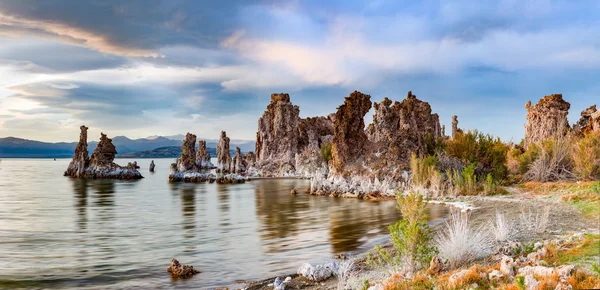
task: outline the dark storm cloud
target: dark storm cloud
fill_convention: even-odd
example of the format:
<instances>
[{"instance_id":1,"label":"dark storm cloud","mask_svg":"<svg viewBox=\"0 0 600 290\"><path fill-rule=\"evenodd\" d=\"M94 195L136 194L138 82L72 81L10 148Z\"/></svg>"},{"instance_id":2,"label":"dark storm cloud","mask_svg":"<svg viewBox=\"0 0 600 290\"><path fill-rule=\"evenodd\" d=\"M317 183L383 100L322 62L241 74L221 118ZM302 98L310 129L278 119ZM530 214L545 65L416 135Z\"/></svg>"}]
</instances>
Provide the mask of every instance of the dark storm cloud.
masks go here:
<instances>
[{"instance_id":1,"label":"dark storm cloud","mask_svg":"<svg viewBox=\"0 0 600 290\"><path fill-rule=\"evenodd\" d=\"M116 1L83 1L57 0L31 1L8 0L0 2L0 11L3 15L0 19L0 29L20 29L34 34L41 31L46 34L59 36L102 51L118 53L121 48L125 54L142 56L144 51L152 51L167 45L185 44L200 47L217 47L221 40L233 31L236 25L238 9L241 5L248 5L255 1L230 0L226 1L171 1L149 0ZM73 27L77 31L69 31Z\"/></svg>"}]
</instances>

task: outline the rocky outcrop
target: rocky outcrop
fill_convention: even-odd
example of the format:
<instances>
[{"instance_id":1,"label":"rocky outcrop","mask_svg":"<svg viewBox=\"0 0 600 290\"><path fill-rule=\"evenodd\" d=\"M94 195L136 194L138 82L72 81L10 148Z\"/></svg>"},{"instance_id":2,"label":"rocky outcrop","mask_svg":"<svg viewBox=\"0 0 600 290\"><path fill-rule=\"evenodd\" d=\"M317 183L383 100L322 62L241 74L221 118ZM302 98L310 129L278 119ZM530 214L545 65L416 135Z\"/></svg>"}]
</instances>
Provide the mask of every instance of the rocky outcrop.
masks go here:
<instances>
[{"instance_id":1,"label":"rocky outcrop","mask_svg":"<svg viewBox=\"0 0 600 290\"><path fill-rule=\"evenodd\" d=\"M220 176L215 181L219 184L234 184L245 183L247 179L247 178L241 175L237 174L224 174L226 175Z\"/></svg>"},{"instance_id":2,"label":"rocky outcrop","mask_svg":"<svg viewBox=\"0 0 600 290\"><path fill-rule=\"evenodd\" d=\"M254 167L256 162L256 156L254 152L250 151L251 152L247 152L244 158L246 163L248 167Z\"/></svg>"},{"instance_id":3,"label":"rocky outcrop","mask_svg":"<svg viewBox=\"0 0 600 290\"><path fill-rule=\"evenodd\" d=\"M176 163L171 164L169 178L169 182L176 182L181 181L195 183L214 182L216 178L215 174L201 172L202 167L197 164L197 155L195 151L196 135L189 133L187 133L182 145L182 150L181 157L177 159Z\"/></svg>"},{"instance_id":4,"label":"rocky outcrop","mask_svg":"<svg viewBox=\"0 0 600 290\"><path fill-rule=\"evenodd\" d=\"M236 153L233 159L233 165L232 172L240 174L246 172L247 167L247 163L244 157L241 152L241 149L238 147L236 147Z\"/></svg>"},{"instance_id":5,"label":"rocky outcrop","mask_svg":"<svg viewBox=\"0 0 600 290\"><path fill-rule=\"evenodd\" d=\"M574 132L579 136L583 136L592 132L600 133L600 110L597 110L596 105L593 105L586 109L581 112L581 118L573 127Z\"/></svg>"},{"instance_id":6,"label":"rocky outcrop","mask_svg":"<svg viewBox=\"0 0 600 290\"><path fill-rule=\"evenodd\" d=\"M179 263L176 259L172 259L171 265L167 269L168 272L171 273L172 277L177 278L189 278L197 274L202 273L198 270L194 269L194 267L190 265L183 265Z\"/></svg>"},{"instance_id":7,"label":"rocky outcrop","mask_svg":"<svg viewBox=\"0 0 600 290\"><path fill-rule=\"evenodd\" d=\"M212 169L217 168L212 164L211 159L211 155L208 153L205 140L199 140L198 143L198 150L196 154L196 165L202 169Z\"/></svg>"},{"instance_id":8,"label":"rocky outcrop","mask_svg":"<svg viewBox=\"0 0 600 290\"><path fill-rule=\"evenodd\" d=\"M344 104L339 107L335 115L334 128L334 136L332 142L332 168L334 172L343 173L345 168L349 163L362 158L368 139L365 130L364 117L372 107L371 96L363 94L355 90L350 96L345 98Z\"/></svg>"},{"instance_id":9,"label":"rocky outcrop","mask_svg":"<svg viewBox=\"0 0 600 290\"><path fill-rule=\"evenodd\" d=\"M397 171L390 170L398 167L403 168L408 167L411 153L415 153L418 155L424 155L427 150L427 142L442 137L441 128L438 114L433 114L429 104L418 99L409 91L407 97L401 102L395 102L392 106L390 100L386 98L382 103L375 103L375 114L373 122L369 127L367 131L369 138L373 145L369 147L373 153L367 155L373 168L386 168L385 174L396 174Z\"/></svg>"},{"instance_id":10,"label":"rocky outcrop","mask_svg":"<svg viewBox=\"0 0 600 290\"><path fill-rule=\"evenodd\" d=\"M96 148L93 152L91 158L88 158L87 139L87 127L81 125L80 139L76 147L73 159L64 174L66 176L80 178L103 179L139 179L143 177L137 169L140 169L136 162L128 163L128 165L123 167L114 163L114 158L117 153L116 149L111 140L106 134L102 133L100 140Z\"/></svg>"},{"instance_id":11,"label":"rocky outcrop","mask_svg":"<svg viewBox=\"0 0 600 290\"><path fill-rule=\"evenodd\" d=\"M217 151L217 172L228 173L232 172L232 160L230 150L230 138L227 136L225 131L222 131L218 142Z\"/></svg>"},{"instance_id":12,"label":"rocky outcrop","mask_svg":"<svg viewBox=\"0 0 600 290\"><path fill-rule=\"evenodd\" d=\"M272 94L270 103L258 122L258 126L256 146L256 167L262 171L268 174L284 175L295 171L295 156L298 150L298 135L299 113L299 107L291 104L289 94Z\"/></svg>"},{"instance_id":13,"label":"rocky outcrop","mask_svg":"<svg viewBox=\"0 0 600 290\"><path fill-rule=\"evenodd\" d=\"M64 174L66 176L81 178L85 178L85 171L89 164L89 156L87 140L87 133L88 127L84 126L80 126L80 135L78 144L76 146L73 158Z\"/></svg>"},{"instance_id":14,"label":"rocky outcrop","mask_svg":"<svg viewBox=\"0 0 600 290\"><path fill-rule=\"evenodd\" d=\"M531 101L528 102L525 107L528 111L527 116L527 122L525 125L525 148L534 143L536 143L553 136L557 134L561 135L567 133L570 127L567 118L570 107L570 103L563 100L562 94L554 94L543 97L536 105L532 105Z\"/></svg>"},{"instance_id":15,"label":"rocky outcrop","mask_svg":"<svg viewBox=\"0 0 600 290\"><path fill-rule=\"evenodd\" d=\"M334 130L333 126L334 114L332 114L327 117L317 117L301 119L299 123L298 130L299 135L298 140L298 152L296 155L295 167L297 175L302 176L327 175L328 171L328 160L325 159L321 150L321 146L326 146L330 149L333 138Z\"/></svg>"},{"instance_id":16,"label":"rocky outcrop","mask_svg":"<svg viewBox=\"0 0 600 290\"><path fill-rule=\"evenodd\" d=\"M311 193L316 194L330 194L336 196L368 198L377 198L383 195L393 195L397 187L408 181L408 174L404 169L409 167L411 153L422 154L426 153L428 141L442 137L438 114L433 114L429 104L418 99L410 92L402 102L394 102L386 97L382 102L374 104L375 112L373 123L364 131L364 117L371 107L370 96L358 92L354 92L346 98L344 104L338 108L334 123L334 135L332 143L332 152L331 171L327 178L312 178Z\"/></svg>"},{"instance_id":17,"label":"rocky outcrop","mask_svg":"<svg viewBox=\"0 0 600 290\"><path fill-rule=\"evenodd\" d=\"M458 117L455 115L453 115L452 118L452 134L451 136L453 140L457 134L458 134L460 129L458 127Z\"/></svg>"}]
</instances>

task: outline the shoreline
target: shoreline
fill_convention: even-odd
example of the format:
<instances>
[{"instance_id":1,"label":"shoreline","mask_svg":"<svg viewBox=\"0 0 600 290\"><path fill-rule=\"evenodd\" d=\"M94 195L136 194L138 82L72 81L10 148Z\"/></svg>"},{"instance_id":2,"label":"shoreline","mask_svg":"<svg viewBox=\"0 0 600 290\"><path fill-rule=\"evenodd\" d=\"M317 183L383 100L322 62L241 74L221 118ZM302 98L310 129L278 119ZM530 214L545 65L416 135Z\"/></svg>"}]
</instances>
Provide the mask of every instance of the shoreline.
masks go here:
<instances>
[{"instance_id":1,"label":"shoreline","mask_svg":"<svg viewBox=\"0 0 600 290\"><path fill-rule=\"evenodd\" d=\"M511 194L499 196L461 196L452 198L425 200L429 204L438 204L457 209L462 212L468 212L475 227L484 227L498 212L502 212L508 217L514 219L519 217L523 210L537 210L543 208L548 208L552 210L548 227L543 233L524 232L515 237L516 242L527 242L532 241L547 242L565 238L575 235L584 235L589 234L600 235L600 224L591 222L589 218L584 216L581 211L566 203L550 199L546 196L539 195L532 192L523 192L516 186L510 186ZM293 280L285 287L296 289L337 289L337 278L333 277L321 282L314 282L295 273L285 276L279 276L282 280L289 276ZM243 281L246 286L242 289L253 290L261 290L274 289L272 284L277 277L268 278L254 281ZM354 264L362 270L366 269L366 256L371 250L353 257ZM435 222L431 222L430 226L434 235L442 231L446 217ZM379 245L384 248L392 248L389 238L383 243ZM341 260L331 257L332 262ZM297 266L301 267L301 260ZM466 268L462 267L457 270Z\"/></svg>"}]
</instances>

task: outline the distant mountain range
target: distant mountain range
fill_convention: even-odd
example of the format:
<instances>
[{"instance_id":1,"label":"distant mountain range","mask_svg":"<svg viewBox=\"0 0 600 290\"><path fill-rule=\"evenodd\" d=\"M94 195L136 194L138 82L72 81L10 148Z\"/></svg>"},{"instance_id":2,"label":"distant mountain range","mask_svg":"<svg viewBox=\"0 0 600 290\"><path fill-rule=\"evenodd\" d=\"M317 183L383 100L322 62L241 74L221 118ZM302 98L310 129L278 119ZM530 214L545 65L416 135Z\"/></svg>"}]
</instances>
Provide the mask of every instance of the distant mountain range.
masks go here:
<instances>
[{"instance_id":1,"label":"distant mountain range","mask_svg":"<svg viewBox=\"0 0 600 290\"><path fill-rule=\"evenodd\" d=\"M51 143L11 137L0 138L0 158L61 158L72 157L77 142L67 142ZM130 139L124 136L117 136L112 139L119 155L129 153L138 152L151 151L165 147L180 147L184 139L184 135L164 136L151 136L146 138L134 139ZM255 142L246 140L231 140L230 146L233 150L238 145L242 152L255 151ZM217 140L207 139L207 148L217 148ZM97 141L88 141L89 154L97 147Z\"/></svg>"},{"instance_id":2,"label":"distant mountain range","mask_svg":"<svg viewBox=\"0 0 600 290\"><path fill-rule=\"evenodd\" d=\"M162 147L151 150L142 151L119 154L116 158L180 158L182 150L180 146L169 146L167 147ZM208 153L213 157L216 157L216 148L207 148ZM235 150L230 150L231 155L234 156L235 154Z\"/></svg>"}]
</instances>

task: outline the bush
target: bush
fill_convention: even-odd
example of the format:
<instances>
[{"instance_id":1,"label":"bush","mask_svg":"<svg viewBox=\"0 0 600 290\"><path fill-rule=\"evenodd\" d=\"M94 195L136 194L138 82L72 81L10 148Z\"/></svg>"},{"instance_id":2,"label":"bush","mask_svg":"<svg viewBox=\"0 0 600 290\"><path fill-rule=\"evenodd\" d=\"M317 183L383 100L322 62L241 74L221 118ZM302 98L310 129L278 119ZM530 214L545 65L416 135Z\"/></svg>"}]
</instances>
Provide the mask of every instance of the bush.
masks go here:
<instances>
[{"instance_id":1,"label":"bush","mask_svg":"<svg viewBox=\"0 0 600 290\"><path fill-rule=\"evenodd\" d=\"M477 178L475 174L475 167L472 163L472 165L464 167L463 166L462 174L461 172L463 183L462 181L463 187L462 189L464 194L472 194L477 192Z\"/></svg>"},{"instance_id":2,"label":"bush","mask_svg":"<svg viewBox=\"0 0 600 290\"><path fill-rule=\"evenodd\" d=\"M491 253L492 242L489 238L489 233L482 228L473 228L469 223L469 214L454 211L446 223L445 228L436 238L435 244L437 245L440 255L444 258L448 259L452 267L458 267L474 261L481 258L485 257Z\"/></svg>"},{"instance_id":3,"label":"bush","mask_svg":"<svg viewBox=\"0 0 600 290\"><path fill-rule=\"evenodd\" d=\"M429 183L430 175L437 165L437 159L433 156L429 156L423 159L418 157L413 152L411 155L411 160L410 164L411 168L412 180L413 185L417 187L427 187L428 183Z\"/></svg>"},{"instance_id":4,"label":"bush","mask_svg":"<svg viewBox=\"0 0 600 290\"><path fill-rule=\"evenodd\" d=\"M320 148L322 157L326 162L330 162L328 161L332 160L332 146L330 142L325 142L323 143L322 143Z\"/></svg>"},{"instance_id":5,"label":"bush","mask_svg":"<svg viewBox=\"0 0 600 290\"><path fill-rule=\"evenodd\" d=\"M498 193L498 189L496 183L493 178L491 174L486 175L486 179L484 185L484 190L486 194L488 194L492 195Z\"/></svg>"},{"instance_id":6,"label":"bush","mask_svg":"<svg viewBox=\"0 0 600 290\"><path fill-rule=\"evenodd\" d=\"M574 171L580 179L587 180L594 180L600 176L600 134L591 133L576 141L572 149L571 156L573 161Z\"/></svg>"},{"instance_id":7,"label":"bush","mask_svg":"<svg viewBox=\"0 0 600 290\"><path fill-rule=\"evenodd\" d=\"M475 130L464 133L459 133L451 140L447 141L446 148L446 152L450 155L458 158L466 164L475 165L478 170L477 175L485 176L490 172L495 180L504 180L507 174L506 159L507 158L508 146L499 139L492 136L481 133Z\"/></svg>"},{"instance_id":8,"label":"bush","mask_svg":"<svg viewBox=\"0 0 600 290\"><path fill-rule=\"evenodd\" d=\"M503 213L496 213L496 219L494 224L492 227L494 235L497 241L503 242L507 241L512 238L516 235L516 231L514 223L507 221Z\"/></svg>"},{"instance_id":9,"label":"bush","mask_svg":"<svg viewBox=\"0 0 600 290\"><path fill-rule=\"evenodd\" d=\"M421 195L413 192L398 200L400 210L402 214L402 219L395 224L389 226L390 235L394 249L396 250L396 255L379 247L376 247L376 255L367 255L367 262L372 265L382 268L390 268L394 271L404 268L411 273L416 273L418 269L427 264L436 252L436 249L430 245L431 237L431 231L427 223L427 218L426 205Z\"/></svg>"},{"instance_id":10,"label":"bush","mask_svg":"<svg viewBox=\"0 0 600 290\"><path fill-rule=\"evenodd\" d=\"M541 182L556 181L560 181L572 179L574 175L572 172L573 165L570 156L572 144L572 137L559 135L545 140L539 145L539 152L537 157L530 165L524 177L525 181L536 181ZM528 148L528 150L535 150L532 148Z\"/></svg>"}]
</instances>

